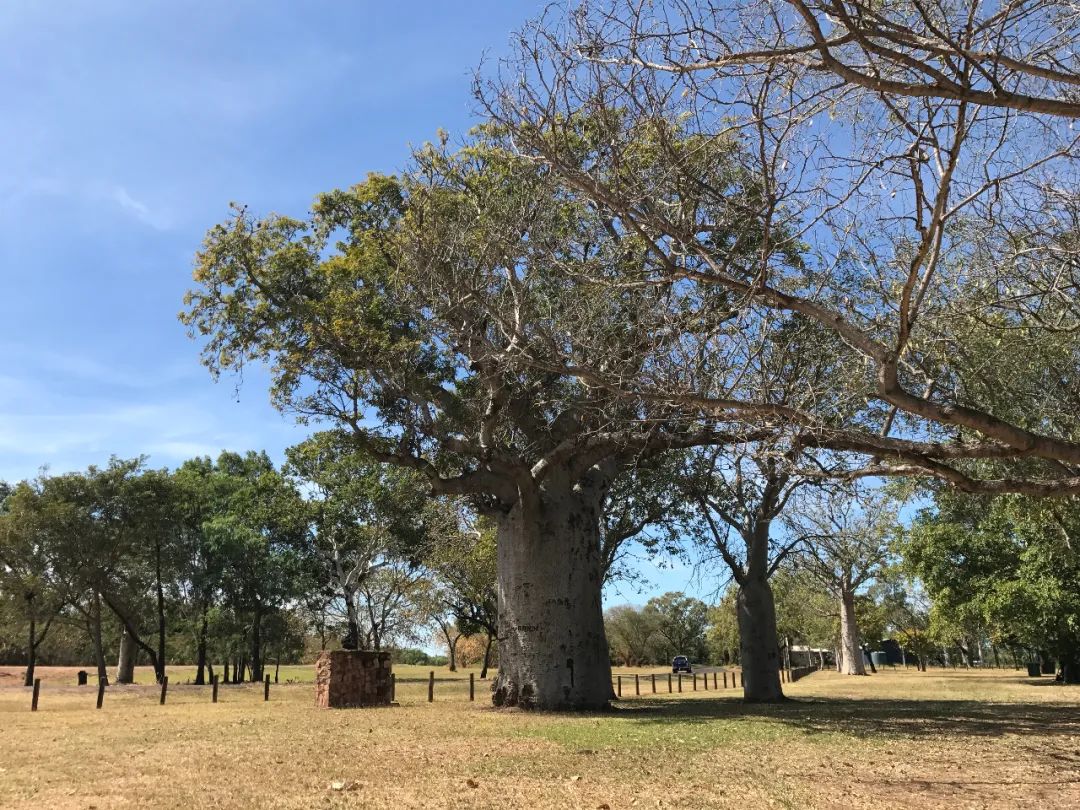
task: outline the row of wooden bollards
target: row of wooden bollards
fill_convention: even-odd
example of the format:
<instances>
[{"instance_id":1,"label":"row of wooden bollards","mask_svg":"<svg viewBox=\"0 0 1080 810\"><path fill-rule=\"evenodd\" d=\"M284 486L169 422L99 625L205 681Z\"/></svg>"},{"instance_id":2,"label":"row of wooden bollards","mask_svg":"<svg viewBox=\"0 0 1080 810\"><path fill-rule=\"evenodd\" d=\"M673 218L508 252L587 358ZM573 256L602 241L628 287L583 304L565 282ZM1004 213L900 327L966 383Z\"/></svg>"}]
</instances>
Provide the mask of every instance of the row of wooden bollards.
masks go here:
<instances>
[{"instance_id":1,"label":"row of wooden bollards","mask_svg":"<svg viewBox=\"0 0 1080 810\"><path fill-rule=\"evenodd\" d=\"M728 672L718 673L714 671L712 675L712 690L729 689ZM667 690L669 694L675 691L674 686L680 694L683 690L683 673L679 672L675 680L672 673L667 673ZM744 683L743 673L739 670L737 680L735 671L730 673L730 688L743 687ZM634 674L634 685L635 695L641 696L641 678L639 674ZM780 672L781 682L791 683L792 679L790 671L782 668ZM616 680L616 693L618 697L622 697L622 675L617 675ZM651 682L651 690L652 694L657 694L656 673L649 675ZM709 673L701 673L704 690L709 691ZM692 677L693 691L698 691L698 673L693 673ZM718 678L718 674L722 677L722 681Z\"/></svg>"},{"instance_id":2,"label":"row of wooden bollards","mask_svg":"<svg viewBox=\"0 0 1080 810\"><path fill-rule=\"evenodd\" d=\"M672 673L667 673L667 688L668 693L683 691L683 673L679 672L674 678ZM712 672L712 689L729 688L727 671L719 673ZM743 686L742 672L738 672L738 680L735 672L731 672L730 687ZM634 687L636 696L641 694L641 678L640 674L634 674ZM616 680L616 693L618 697L622 697L622 675L617 675ZM651 686L651 692L656 695L657 689L656 673L649 675ZM709 673L701 673L701 680L705 691L709 690ZM693 691L697 691L699 674L695 672L692 676Z\"/></svg>"},{"instance_id":3,"label":"row of wooden bollards","mask_svg":"<svg viewBox=\"0 0 1080 810\"><path fill-rule=\"evenodd\" d=\"M41 687L41 678L35 678L33 684L31 711L37 711L38 709ZM106 680L99 680L96 704L96 709L102 709L106 687ZM169 680L165 675L160 684L159 705L165 705L167 696ZM266 675L263 682L263 694L264 702L268 702L270 698L270 688L271 680L270 676ZM212 703L218 703L218 677L214 676L212 680Z\"/></svg>"},{"instance_id":4,"label":"row of wooden bollards","mask_svg":"<svg viewBox=\"0 0 1080 810\"><path fill-rule=\"evenodd\" d=\"M428 688L428 702L434 702L435 670L429 671ZM475 701L475 673L469 673L469 701ZM393 696L396 676L391 675L391 700L393 700Z\"/></svg>"}]
</instances>

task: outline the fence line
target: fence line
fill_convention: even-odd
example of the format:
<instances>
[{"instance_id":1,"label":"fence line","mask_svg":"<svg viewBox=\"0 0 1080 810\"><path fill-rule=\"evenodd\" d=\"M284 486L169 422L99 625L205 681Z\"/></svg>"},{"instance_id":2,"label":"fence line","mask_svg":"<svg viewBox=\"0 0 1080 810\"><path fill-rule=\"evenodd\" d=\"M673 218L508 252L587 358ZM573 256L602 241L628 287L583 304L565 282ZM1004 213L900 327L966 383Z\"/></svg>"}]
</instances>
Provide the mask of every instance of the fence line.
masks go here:
<instances>
[{"instance_id":1,"label":"fence line","mask_svg":"<svg viewBox=\"0 0 1080 810\"><path fill-rule=\"evenodd\" d=\"M468 678L456 677L437 679L435 671L430 669L426 677L409 677L403 682L413 685L409 702L424 702L424 690L417 694L416 686L426 685L426 702L434 703L438 694L448 695L451 700L476 702L476 675L470 671ZM710 672L691 673L690 691L698 691L699 674L703 690L723 691L744 687L744 676L741 670L714 670ZM817 665L779 670L782 683L793 683L818 670ZM683 673L666 672L668 694L683 694ZM41 678L34 678L31 711L38 711L42 684ZM645 673L646 692L656 695L659 691L656 672ZM165 706L170 684L168 677L164 677L158 686L159 705ZM106 680L99 680L96 696L96 709L102 709L107 685ZM210 681L211 702L217 704L219 696L219 678L216 674ZM613 691L616 697L623 698L623 674L617 674L613 679ZM390 701L397 702L397 673L390 673ZM642 697L642 673L633 673L634 696ZM262 682L262 701L270 701L270 676L266 675ZM183 704L188 702L184 698L189 695L192 685L182 685L179 692L174 691L174 697L179 695ZM143 695L149 690L138 690ZM712 674L712 684L708 679Z\"/></svg>"}]
</instances>

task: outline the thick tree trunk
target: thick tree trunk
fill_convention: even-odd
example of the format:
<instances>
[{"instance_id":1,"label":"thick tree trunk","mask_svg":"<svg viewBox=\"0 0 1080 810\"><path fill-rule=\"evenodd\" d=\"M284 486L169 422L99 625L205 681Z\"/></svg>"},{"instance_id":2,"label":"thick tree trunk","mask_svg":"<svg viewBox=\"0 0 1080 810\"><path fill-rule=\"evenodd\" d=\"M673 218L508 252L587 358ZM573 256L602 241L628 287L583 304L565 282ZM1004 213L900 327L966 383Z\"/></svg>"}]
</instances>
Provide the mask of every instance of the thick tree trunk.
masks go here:
<instances>
[{"instance_id":1,"label":"thick tree trunk","mask_svg":"<svg viewBox=\"0 0 1080 810\"><path fill-rule=\"evenodd\" d=\"M1061 675L1062 682L1066 684L1080 684L1080 650L1077 649L1063 650L1060 657Z\"/></svg>"},{"instance_id":2,"label":"thick tree trunk","mask_svg":"<svg viewBox=\"0 0 1080 810\"><path fill-rule=\"evenodd\" d=\"M498 518L499 673L493 686L494 705L546 710L585 710L607 708L611 692L609 651L604 630L601 600L600 511L602 492L591 486L551 486L545 491L525 491L515 507Z\"/></svg>"},{"instance_id":3,"label":"thick tree trunk","mask_svg":"<svg viewBox=\"0 0 1080 810\"><path fill-rule=\"evenodd\" d=\"M849 675L865 675L866 671L860 636L855 613L854 593L848 587L842 587L840 600L840 636L843 659L841 673Z\"/></svg>"},{"instance_id":4,"label":"thick tree trunk","mask_svg":"<svg viewBox=\"0 0 1080 810\"><path fill-rule=\"evenodd\" d=\"M137 654L137 645L129 632L125 628L121 635L116 680L118 684L131 684L134 680L135 661Z\"/></svg>"},{"instance_id":5,"label":"thick tree trunk","mask_svg":"<svg viewBox=\"0 0 1080 810\"><path fill-rule=\"evenodd\" d=\"M780 677L780 659L777 639L775 605L768 580L763 576L749 576L740 583L737 599L737 613L740 636L740 657L743 675L744 700L748 702L776 702L784 700Z\"/></svg>"}]
</instances>

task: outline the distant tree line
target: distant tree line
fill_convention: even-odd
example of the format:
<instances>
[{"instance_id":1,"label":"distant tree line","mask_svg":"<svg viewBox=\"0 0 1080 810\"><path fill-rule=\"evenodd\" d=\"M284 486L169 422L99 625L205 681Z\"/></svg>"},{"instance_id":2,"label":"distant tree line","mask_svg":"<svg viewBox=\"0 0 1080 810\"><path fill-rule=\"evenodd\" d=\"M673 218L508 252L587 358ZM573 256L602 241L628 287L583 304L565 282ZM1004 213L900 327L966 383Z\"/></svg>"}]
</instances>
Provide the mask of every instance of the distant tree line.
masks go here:
<instances>
[{"instance_id":1,"label":"distant tree line","mask_svg":"<svg viewBox=\"0 0 1080 810\"><path fill-rule=\"evenodd\" d=\"M456 627L466 635L483 633L489 660L495 636L494 551L486 527L454 502L431 500L417 476L379 464L344 447L333 434L322 433L289 450L287 463L277 469L265 453L223 453L215 460L196 458L171 471L148 468L144 459L113 459L107 466L4 485L0 495L0 659L25 664L28 685L40 660L55 663L94 662L99 678L110 680L110 662L118 662L116 681L130 681L136 659L150 664L160 680L172 661L196 664L195 683L205 683L216 674L227 681L261 680L269 665L300 660L311 647L346 646L379 649L426 641L433 626Z\"/></svg>"}]
</instances>

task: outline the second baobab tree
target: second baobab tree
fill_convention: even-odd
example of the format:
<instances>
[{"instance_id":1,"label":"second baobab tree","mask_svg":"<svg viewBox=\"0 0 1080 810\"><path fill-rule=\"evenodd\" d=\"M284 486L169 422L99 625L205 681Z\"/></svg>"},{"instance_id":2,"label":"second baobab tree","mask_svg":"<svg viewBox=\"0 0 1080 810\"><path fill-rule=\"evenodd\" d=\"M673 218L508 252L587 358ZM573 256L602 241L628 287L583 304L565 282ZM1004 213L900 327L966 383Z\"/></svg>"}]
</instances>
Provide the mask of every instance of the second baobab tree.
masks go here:
<instances>
[{"instance_id":1,"label":"second baobab tree","mask_svg":"<svg viewBox=\"0 0 1080 810\"><path fill-rule=\"evenodd\" d=\"M856 614L856 595L881 574L889 559L890 545L899 527L896 503L879 491L849 489L803 493L785 517L788 531L800 544L799 564L807 569L837 600L839 621L839 671L851 675L866 675L864 655Z\"/></svg>"}]
</instances>

